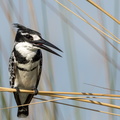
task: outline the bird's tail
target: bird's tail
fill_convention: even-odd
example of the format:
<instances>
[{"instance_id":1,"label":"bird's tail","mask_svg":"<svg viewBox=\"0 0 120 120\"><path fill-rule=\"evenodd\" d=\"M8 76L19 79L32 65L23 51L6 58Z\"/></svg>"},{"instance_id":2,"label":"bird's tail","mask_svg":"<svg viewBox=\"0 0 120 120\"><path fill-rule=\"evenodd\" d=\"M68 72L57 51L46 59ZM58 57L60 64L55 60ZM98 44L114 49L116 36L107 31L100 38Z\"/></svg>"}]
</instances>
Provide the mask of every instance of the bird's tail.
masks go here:
<instances>
[{"instance_id":1,"label":"bird's tail","mask_svg":"<svg viewBox=\"0 0 120 120\"><path fill-rule=\"evenodd\" d=\"M20 118L24 118L28 116L29 114L29 110L28 106L21 106L23 107L18 107L18 111L17 116Z\"/></svg>"}]
</instances>

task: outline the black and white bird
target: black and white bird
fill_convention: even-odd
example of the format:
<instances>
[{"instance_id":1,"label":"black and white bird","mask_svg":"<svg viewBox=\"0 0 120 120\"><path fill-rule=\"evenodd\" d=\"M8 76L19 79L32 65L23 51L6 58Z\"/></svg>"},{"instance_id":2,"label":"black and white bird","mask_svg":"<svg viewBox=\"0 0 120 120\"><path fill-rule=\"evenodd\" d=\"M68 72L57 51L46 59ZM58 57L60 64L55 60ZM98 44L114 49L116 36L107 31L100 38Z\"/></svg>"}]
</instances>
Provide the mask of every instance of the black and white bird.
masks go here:
<instances>
[{"instance_id":1,"label":"black and white bird","mask_svg":"<svg viewBox=\"0 0 120 120\"><path fill-rule=\"evenodd\" d=\"M58 56L61 56L49 48L47 46L51 47L62 52L62 50L61 50L52 44L48 42L42 38L40 33L34 30L28 28L22 25L16 23L16 24L13 25L17 28L18 28L17 33L15 39L14 47L10 58L9 60L9 64L10 82L11 88L15 88L17 91L18 92L14 92L14 95L17 105L29 104L31 101L34 95L37 94L37 86L38 86L41 74L42 66L42 56L41 49L43 49L54 54ZM27 117L29 114L29 110L28 105L20 107L19 106L17 116L20 117ZM21 93L20 94L19 89L35 90L35 94Z\"/></svg>"}]
</instances>

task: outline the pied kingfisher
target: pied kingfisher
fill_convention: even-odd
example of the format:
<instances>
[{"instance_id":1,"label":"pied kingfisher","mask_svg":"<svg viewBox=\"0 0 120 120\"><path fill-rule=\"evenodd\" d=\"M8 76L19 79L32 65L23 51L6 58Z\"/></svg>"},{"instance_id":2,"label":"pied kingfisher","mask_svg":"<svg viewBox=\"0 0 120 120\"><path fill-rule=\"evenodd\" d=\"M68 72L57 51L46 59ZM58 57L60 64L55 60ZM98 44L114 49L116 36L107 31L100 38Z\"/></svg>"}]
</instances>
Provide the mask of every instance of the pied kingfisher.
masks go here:
<instances>
[{"instance_id":1,"label":"pied kingfisher","mask_svg":"<svg viewBox=\"0 0 120 120\"><path fill-rule=\"evenodd\" d=\"M14 26L18 29L16 34L15 41L13 49L11 56L9 60L9 64L10 82L11 88L15 88L17 91L18 92L14 92L14 97L16 101L17 105L18 105L29 104L31 101L34 95L38 93L37 87L39 83L42 67L42 54L41 49L43 49L52 53L56 55L61 57L61 56L46 46L48 46L58 50L62 52L62 50L61 50L52 44L48 42L42 38L40 33L34 30L28 28L22 25L15 23ZM24 106L22 106L18 108L18 111L17 116L20 117L27 117L29 114L29 110L28 105ZM19 89L35 90L35 94L21 93L20 93Z\"/></svg>"}]
</instances>

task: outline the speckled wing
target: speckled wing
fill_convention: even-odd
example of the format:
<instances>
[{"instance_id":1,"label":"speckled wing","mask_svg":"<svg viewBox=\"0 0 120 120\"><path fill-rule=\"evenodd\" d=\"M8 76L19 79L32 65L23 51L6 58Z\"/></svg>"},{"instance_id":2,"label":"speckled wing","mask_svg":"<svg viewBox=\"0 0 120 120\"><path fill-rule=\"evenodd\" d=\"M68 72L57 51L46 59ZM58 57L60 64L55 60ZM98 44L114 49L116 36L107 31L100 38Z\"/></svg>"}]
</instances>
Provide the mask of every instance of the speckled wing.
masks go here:
<instances>
[{"instance_id":1,"label":"speckled wing","mask_svg":"<svg viewBox=\"0 0 120 120\"><path fill-rule=\"evenodd\" d=\"M15 74L16 64L13 52L12 53L9 59L9 75L10 75L9 77L10 81L10 85L12 89L14 86Z\"/></svg>"}]
</instances>

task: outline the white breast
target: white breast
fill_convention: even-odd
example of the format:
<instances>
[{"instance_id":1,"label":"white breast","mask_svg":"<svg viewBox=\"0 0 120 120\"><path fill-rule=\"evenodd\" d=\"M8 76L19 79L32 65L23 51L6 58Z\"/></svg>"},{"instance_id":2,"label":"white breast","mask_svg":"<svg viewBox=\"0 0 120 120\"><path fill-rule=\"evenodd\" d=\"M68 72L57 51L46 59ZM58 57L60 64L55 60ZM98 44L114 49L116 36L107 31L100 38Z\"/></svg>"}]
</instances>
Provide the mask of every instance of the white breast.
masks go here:
<instances>
[{"instance_id":1,"label":"white breast","mask_svg":"<svg viewBox=\"0 0 120 120\"><path fill-rule=\"evenodd\" d=\"M37 78L39 73L39 69L40 65L39 67L39 61L36 61L38 62L24 64L20 64L16 63L19 68L23 68L27 70L32 70L30 71L24 71L17 69L16 68L16 73L15 86L13 87L19 87L25 89L31 89L35 87L36 83L36 82L38 78ZM35 68L33 67L37 67L33 70L32 69Z\"/></svg>"},{"instance_id":2,"label":"white breast","mask_svg":"<svg viewBox=\"0 0 120 120\"><path fill-rule=\"evenodd\" d=\"M31 60L32 58L33 57L34 57L37 51L38 50L34 48L33 45L27 42L21 42L17 44L16 45L15 47L18 52L24 57L26 57L27 60Z\"/></svg>"},{"instance_id":3,"label":"white breast","mask_svg":"<svg viewBox=\"0 0 120 120\"><path fill-rule=\"evenodd\" d=\"M39 62L41 61L36 61L38 62L31 63L31 62L26 64L22 64L16 63L18 67L23 68L29 70L30 70L35 67L36 67L34 70L30 71L23 71L16 68L16 75L14 83L14 87L18 87L20 89L24 89L31 90L35 88L36 86L37 80L41 78L37 78L39 77L39 71L40 73L39 69L40 67ZM25 100L26 101L28 94L29 93L21 93L19 94L20 98L21 104L24 104Z\"/></svg>"}]
</instances>

